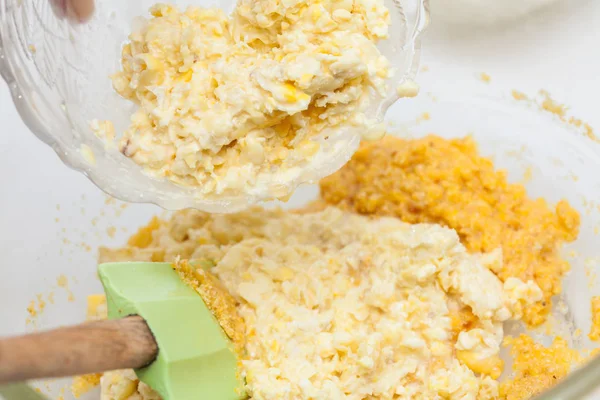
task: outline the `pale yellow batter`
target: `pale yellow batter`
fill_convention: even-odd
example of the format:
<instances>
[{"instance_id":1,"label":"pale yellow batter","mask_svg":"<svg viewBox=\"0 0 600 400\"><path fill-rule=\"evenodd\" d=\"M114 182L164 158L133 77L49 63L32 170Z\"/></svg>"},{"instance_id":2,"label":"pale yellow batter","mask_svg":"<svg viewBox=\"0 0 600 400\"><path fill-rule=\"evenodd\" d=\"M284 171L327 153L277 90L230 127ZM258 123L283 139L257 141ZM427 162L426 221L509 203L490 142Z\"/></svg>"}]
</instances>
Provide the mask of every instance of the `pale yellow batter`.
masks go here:
<instances>
[{"instance_id":1,"label":"pale yellow batter","mask_svg":"<svg viewBox=\"0 0 600 400\"><path fill-rule=\"evenodd\" d=\"M450 399L494 399L498 394L498 377L504 368L498 354L503 336L502 321L521 318L524 309L540 299L543 294L536 284L514 278L503 283L488 269L499 261L499 252L481 257L468 254L454 231L435 225L410 225L393 218L371 219L331 208L315 213L290 213L257 209L235 215L217 216L190 210L175 213L169 221L154 220L131 239L127 248L101 251L101 261L130 260L173 260L179 255L211 266L210 271L237 302L236 311L243 321L244 346L242 368L248 391L254 399L292 399L296 398L361 399L368 393L376 399L393 399L398 394L415 399L445 396ZM457 329L454 318L466 311L472 316L471 325Z\"/></svg>"},{"instance_id":2,"label":"pale yellow batter","mask_svg":"<svg viewBox=\"0 0 600 400\"><path fill-rule=\"evenodd\" d=\"M259 194L274 181L283 183L268 197L279 198L289 195L292 188L284 185L299 175L319 150L328 133L342 129L352 129L373 138L373 129L381 135L384 131L364 113L373 94L387 97L386 79L392 75L388 60L377 50L376 43L388 36L389 12L381 0L320 0L307 3L303 1L240 0L231 16L218 9L190 7L183 11L165 3L151 7L152 18L140 22L122 51L122 70L112 77L114 90L139 106L119 145L122 153L131 158L154 176L165 177L178 184L195 188L206 199L245 194ZM100 138L114 137L113 124L94 120L93 129Z\"/></svg>"},{"instance_id":3,"label":"pale yellow batter","mask_svg":"<svg viewBox=\"0 0 600 400\"><path fill-rule=\"evenodd\" d=\"M553 213L543 202L530 200L520 186L510 185L488 160L479 157L471 139L447 140L433 137L409 141L392 138L364 146L346 167L321 183L322 201L301 210L291 212L257 210L221 217L190 210L175 213L168 221L155 218L119 249L101 249L100 261L132 260L165 261L181 258L199 261L212 272L199 278L186 266L185 281L208 282L215 278L234 300L235 315L244 321L223 326L231 338L243 331L242 371L253 399L295 398L391 399L398 395L418 399L528 399L565 377L580 357L559 338L547 349L526 336L507 340L515 357L511 378L500 386L497 380L505 368L498 354L503 338L502 321L517 318L533 324L545 318L544 298L549 298L547 281L557 287L565 270L558 251L562 242L576 237L580 216L563 201ZM118 399L120 387L135 399L155 399L157 395L137 381L130 371L108 374L102 387L109 400ZM455 230L432 224L409 225L396 218L366 217L326 206L326 201L364 213L396 215L411 222L438 222ZM539 248L518 240L529 232L539 232L535 239L551 250L537 261ZM462 212L469 207L477 207L483 226ZM524 260L533 260L531 274L519 267ZM216 304L209 295L206 302Z\"/></svg>"}]
</instances>

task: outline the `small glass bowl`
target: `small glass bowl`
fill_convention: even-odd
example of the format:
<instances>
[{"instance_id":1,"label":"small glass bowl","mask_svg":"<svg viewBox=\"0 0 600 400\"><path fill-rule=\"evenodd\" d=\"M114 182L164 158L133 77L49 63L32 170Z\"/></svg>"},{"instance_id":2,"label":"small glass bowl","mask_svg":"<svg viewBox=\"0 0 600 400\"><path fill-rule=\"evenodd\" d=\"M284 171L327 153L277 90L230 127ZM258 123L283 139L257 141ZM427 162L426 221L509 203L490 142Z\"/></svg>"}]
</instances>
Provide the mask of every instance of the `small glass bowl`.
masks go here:
<instances>
[{"instance_id":1,"label":"small glass bowl","mask_svg":"<svg viewBox=\"0 0 600 400\"><path fill-rule=\"evenodd\" d=\"M25 123L38 138L52 147L65 164L83 173L100 188L109 194L124 201L153 203L167 209L195 208L210 212L234 212L266 199L264 193L252 193L242 197L219 198L215 200L199 199L197 191L146 175L138 165L115 149L105 149L102 141L95 136L89 126L92 119L109 120L113 122L118 136L126 129L135 106L118 96L112 88L109 75L119 70L120 50L131 29L131 23L135 17L148 15L148 10L157 0L120 1L114 0L97 1L94 17L86 24L76 25L53 14L49 0L0 0L0 72L10 88L16 107ZM380 49L391 61L396 73L389 84L390 90L387 97L375 99L367 114L382 120L388 107L397 100L397 88L402 82L413 78L418 67L421 33L428 23L427 0L384 0L391 13L390 38L380 43ZM346 163L359 145L360 132L342 130L330 136L309 167L296 175L291 182L273 182L274 187L290 193L300 184L317 180L332 173ZM198 5L232 9L234 1L212 0ZM174 4L185 8L186 2L177 0Z\"/></svg>"}]
</instances>

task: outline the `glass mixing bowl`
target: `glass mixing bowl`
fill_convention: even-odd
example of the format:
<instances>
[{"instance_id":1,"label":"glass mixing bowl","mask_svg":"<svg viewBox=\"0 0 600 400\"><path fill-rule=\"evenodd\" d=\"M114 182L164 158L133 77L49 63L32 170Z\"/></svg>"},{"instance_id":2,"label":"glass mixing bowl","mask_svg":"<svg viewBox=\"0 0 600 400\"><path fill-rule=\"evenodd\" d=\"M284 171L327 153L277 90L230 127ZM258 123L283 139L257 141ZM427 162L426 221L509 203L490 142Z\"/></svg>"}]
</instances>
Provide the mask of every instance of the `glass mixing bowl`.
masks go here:
<instances>
[{"instance_id":1,"label":"glass mixing bowl","mask_svg":"<svg viewBox=\"0 0 600 400\"><path fill-rule=\"evenodd\" d=\"M479 145L481 154L493 158L496 166L507 171L509 182L524 182L530 197L543 196L551 204L565 198L581 213L582 223L579 238L564 249L573 269L563 282L563 293L554 303L552 330L543 329L532 332L536 339L548 346L554 335L562 335L576 350L598 347L587 339L591 324L590 298L600 294L600 250L597 245L600 228L600 184L596 171L600 163L600 145L557 117L525 102L514 101L505 87L498 91L472 78L460 79L460 92L456 90L456 80L443 79L431 72L420 75L422 87L436 87L432 93L424 92L415 99L399 100L387 113L391 134L407 137L420 137L432 133L447 137L462 137L471 133ZM33 149L34 157L48 166L48 174L41 175L37 163L26 163L21 166L27 189L5 197L0 213L5 212L0 229L0 250L4 246L0 282L11 282L0 289L0 336L78 323L85 319L86 296L103 291L96 275L96 249L102 245L117 247L124 245L128 236L161 211L158 207L139 204L126 207L109 199L83 179L68 173L42 151ZM540 397L545 400L590 400L600 398L600 359L573 374L549 393ZM33 383L52 399L73 400L69 388L70 380ZM0 160L0 169L14 168L32 143L22 139L11 142L13 150ZM300 187L284 207L298 207L315 198L318 189L314 185ZM40 298L48 303L34 318L26 311L31 302L39 309ZM507 325L505 330L513 336L522 327ZM99 399L98 391L80 397L84 400ZM57 286L57 277L68 277L68 286ZM18 186L18 179L10 182L10 188Z\"/></svg>"},{"instance_id":2,"label":"glass mixing bowl","mask_svg":"<svg viewBox=\"0 0 600 400\"><path fill-rule=\"evenodd\" d=\"M95 136L89 126L92 119L113 121L117 134L124 131L135 106L115 94L108 76L119 70L120 48L132 30L131 25L135 17L148 15L148 9L157 0L121 1L97 1L96 11L89 23L77 25L56 17L48 0L0 0L0 71L10 88L16 106L26 124L37 137L52 147L65 164L83 173L104 191L117 198L131 202L150 202L167 209L196 208L211 212L233 212L264 199L265 193L248 194L243 197L200 199L192 188L182 188L166 180L158 180L145 175L139 167L116 149L106 150L102 141ZM403 82L414 77L418 65L421 33L428 23L427 0L384 0L391 13L390 37L378 45L397 71L389 83L390 90L387 97L374 98L367 114L382 120L387 109L398 97L396 88ZM290 181L272 182L273 191L281 184L289 191L304 182L315 181L339 169L357 148L361 132L354 130L337 130L329 136L327 141L321 140L321 148L310 165ZM231 9L235 2L230 0L213 0L196 3L180 0L172 2L182 7L193 4Z\"/></svg>"}]
</instances>

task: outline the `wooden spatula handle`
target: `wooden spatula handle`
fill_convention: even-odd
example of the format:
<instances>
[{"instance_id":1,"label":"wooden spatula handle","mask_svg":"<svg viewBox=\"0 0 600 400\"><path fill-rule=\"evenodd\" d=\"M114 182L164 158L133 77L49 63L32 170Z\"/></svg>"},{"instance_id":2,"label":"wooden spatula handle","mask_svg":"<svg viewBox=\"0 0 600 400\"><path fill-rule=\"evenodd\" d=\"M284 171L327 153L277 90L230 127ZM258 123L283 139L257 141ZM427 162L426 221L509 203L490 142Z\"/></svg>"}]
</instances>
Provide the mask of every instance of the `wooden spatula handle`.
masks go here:
<instances>
[{"instance_id":1,"label":"wooden spatula handle","mask_svg":"<svg viewBox=\"0 0 600 400\"><path fill-rule=\"evenodd\" d=\"M14 382L32 379L70 376L126 368L139 368L150 364L157 356L158 348L154 337L144 319L138 316L132 316L117 320L110 320L94 322L11 338L0 339L0 383Z\"/></svg>"}]
</instances>

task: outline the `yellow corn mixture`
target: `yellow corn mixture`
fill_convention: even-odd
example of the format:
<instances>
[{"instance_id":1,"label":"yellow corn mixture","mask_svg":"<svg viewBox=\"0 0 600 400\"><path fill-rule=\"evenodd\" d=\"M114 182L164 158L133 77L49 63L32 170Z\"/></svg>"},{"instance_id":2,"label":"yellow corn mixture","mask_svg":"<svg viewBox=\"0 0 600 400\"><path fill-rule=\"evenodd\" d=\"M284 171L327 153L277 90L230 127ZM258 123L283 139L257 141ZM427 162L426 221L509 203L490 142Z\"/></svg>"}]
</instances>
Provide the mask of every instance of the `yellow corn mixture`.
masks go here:
<instances>
[{"instance_id":1,"label":"yellow corn mixture","mask_svg":"<svg viewBox=\"0 0 600 400\"><path fill-rule=\"evenodd\" d=\"M498 355L503 335L502 321L521 319L523 310L542 297L541 290L531 281L525 282L515 279L503 283L488 269L495 257L479 258L468 253L453 230L433 224L409 225L395 218L372 219L331 207L319 212L302 214L254 209L239 214L212 215L192 210L176 212L170 220L154 220L134 236L125 249L101 249L101 261L191 259L175 263L176 269L186 281L200 293L229 336L233 338L243 330L245 356L240 361L249 392L254 399L301 399L310 397L307 387L319 398L363 399L363 393L371 393L374 399L391 399L400 387L407 398L434 398L444 392L451 398L496 399L499 389L497 380L504 366ZM135 387L136 382L117 373L103 380L103 393L111 400L115 394ZM217 288L222 285L238 302L234 310L227 298ZM463 312L472 318L470 325L454 324ZM237 313L245 323L234 323L238 318L227 313Z\"/></svg>"},{"instance_id":2,"label":"yellow corn mixture","mask_svg":"<svg viewBox=\"0 0 600 400\"><path fill-rule=\"evenodd\" d=\"M578 351L569 348L567 342L558 336L549 347L545 347L535 342L530 336L521 335L516 338L505 338L505 344L511 346L511 354L514 358L513 373L513 378L501 384L500 389L500 395L502 399L511 400L518 400L529 399L541 393L548 388L553 386L561 379L567 376L573 366L582 360Z\"/></svg>"},{"instance_id":3,"label":"yellow corn mixture","mask_svg":"<svg viewBox=\"0 0 600 400\"><path fill-rule=\"evenodd\" d=\"M478 155L477 148L472 138L448 140L433 135L422 139L406 140L389 137L375 143L363 144L350 162L337 173L321 181L321 198L303 209L295 211L291 214L311 214L333 205L343 210L365 215L395 217L409 223L434 223L454 229L465 248L502 281L505 293L515 295L527 287L529 300L536 298L535 291L541 292L533 304L512 302L511 313L533 327L545 321L551 306L551 297L560 293L562 279L570 265L559 256L562 244L576 239L579 227L579 214L564 200L552 208L542 199L529 199L523 186L507 183L505 172L495 170L491 161ZM181 259L198 259L200 248L204 262L212 245L233 246L251 231L254 236L270 214L258 211L225 217L215 217L199 212L184 211L176 213L167 221L154 218L130 238L125 248L100 250L100 260L125 260L170 261ZM547 348L525 335L515 338L504 338L504 345L510 346L514 362L509 379L500 385L495 393L487 391L484 397L511 400L526 400L538 394L566 376L574 365L582 360L579 353L569 348L563 338L558 338ZM201 294L227 334L239 348L244 346L244 322L238 315L244 312L216 277L183 261L175 264L181 277ZM496 357L469 359L470 351L461 350L461 334L481 330L481 320L470 307L459 307L449 312L450 341L456 344L456 358L473 372L485 371L486 379L497 379L504 367L502 361ZM106 374L105 379L111 390L134 398L153 399L157 397L128 371ZM106 314L103 296L89 296L88 319L102 318ZM600 318L595 318L589 337L595 339L600 331ZM593 313L600 315L600 296L592 302ZM80 385L95 378L79 378ZM476 398L481 398L483 388L492 384L487 381ZM275 281L292 279L279 276ZM260 260L260 252L253 255ZM298 221L289 226L299 226Z\"/></svg>"},{"instance_id":4,"label":"yellow corn mixture","mask_svg":"<svg viewBox=\"0 0 600 400\"><path fill-rule=\"evenodd\" d=\"M542 301L526 310L523 319L529 325L536 326L544 322L551 308L551 297L561 292L561 280L570 267L560 255L561 244L577 239L580 222L579 214L565 201L560 201L553 210L544 199L529 199L522 185L508 183L505 172L495 170L491 160L479 156L475 142L471 137L449 140L434 136L416 140L404 140L392 137L370 144L364 144L345 167L335 174L322 180L320 185L322 198L325 202L366 215L394 216L410 223L437 223L456 230L465 246L473 253L490 253L497 249L502 249L503 260L493 272L503 281L513 276L525 281L533 279L543 291L544 297Z\"/></svg>"}]
</instances>

